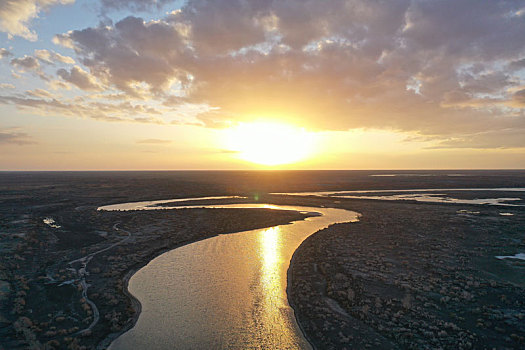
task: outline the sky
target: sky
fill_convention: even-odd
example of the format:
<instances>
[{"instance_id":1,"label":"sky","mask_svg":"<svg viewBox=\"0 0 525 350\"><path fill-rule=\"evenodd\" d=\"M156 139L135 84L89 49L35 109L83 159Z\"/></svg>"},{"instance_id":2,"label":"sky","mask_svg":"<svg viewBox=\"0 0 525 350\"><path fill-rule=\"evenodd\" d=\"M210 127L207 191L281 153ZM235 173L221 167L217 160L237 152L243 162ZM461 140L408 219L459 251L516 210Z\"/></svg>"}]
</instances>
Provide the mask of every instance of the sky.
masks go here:
<instances>
[{"instance_id":1,"label":"sky","mask_svg":"<svg viewBox=\"0 0 525 350\"><path fill-rule=\"evenodd\" d=\"M0 170L139 170L236 169L525 169L525 1L431 0L184 0L0 0Z\"/></svg>"}]
</instances>

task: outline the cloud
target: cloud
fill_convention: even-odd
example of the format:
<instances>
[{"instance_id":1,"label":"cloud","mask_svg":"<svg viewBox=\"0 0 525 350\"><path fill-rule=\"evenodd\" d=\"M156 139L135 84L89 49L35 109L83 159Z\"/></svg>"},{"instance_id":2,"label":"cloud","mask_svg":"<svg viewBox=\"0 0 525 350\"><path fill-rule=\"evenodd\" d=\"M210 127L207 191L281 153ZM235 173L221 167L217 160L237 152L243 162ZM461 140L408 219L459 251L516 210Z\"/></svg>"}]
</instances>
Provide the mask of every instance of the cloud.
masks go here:
<instances>
[{"instance_id":1,"label":"cloud","mask_svg":"<svg viewBox=\"0 0 525 350\"><path fill-rule=\"evenodd\" d=\"M489 131L470 135L466 135L458 137L455 137L440 141L437 145L429 148L435 149L448 148L465 148L488 149L492 149L521 148L525 147L523 139L525 134L525 128L519 129L509 129L493 131Z\"/></svg>"},{"instance_id":2,"label":"cloud","mask_svg":"<svg viewBox=\"0 0 525 350\"><path fill-rule=\"evenodd\" d=\"M167 144L172 142L171 140L157 139L145 139L141 140L138 140L137 143L142 144Z\"/></svg>"},{"instance_id":3,"label":"cloud","mask_svg":"<svg viewBox=\"0 0 525 350\"><path fill-rule=\"evenodd\" d=\"M32 91L27 92L27 96L13 95L8 96L4 95L0 95L0 104L11 105L15 105L18 109L29 111L39 115L60 115L68 117L81 118L87 118L100 121L154 124L165 124L165 121L159 117L161 113L155 109L149 106L126 102L122 103L107 103L95 101L86 101L82 98L77 97L69 99L60 98L60 96L54 95L44 90L37 89Z\"/></svg>"},{"instance_id":4,"label":"cloud","mask_svg":"<svg viewBox=\"0 0 525 350\"><path fill-rule=\"evenodd\" d=\"M35 57L45 62L50 64L54 64L58 62L68 64L75 64L75 60L72 58L68 56L64 56L58 53L44 49L40 50L35 50Z\"/></svg>"},{"instance_id":5,"label":"cloud","mask_svg":"<svg viewBox=\"0 0 525 350\"><path fill-rule=\"evenodd\" d=\"M137 11L147 11L155 9L158 10L162 8L166 4L174 2L174 0L101 0L101 8L102 12L112 11L116 10L120 11L125 10L136 12Z\"/></svg>"},{"instance_id":6,"label":"cloud","mask_svg":"<svg viewBox=\"0 0 525 350\"><path fill-rule=\"evenodd\" d=\"M197 117L196 124L218 127L256 118L279 119L315 130L346 130L354 128L374 128L413 132L465 144L479 144L481 134L491 132L494 140L510 129L522 130L525 125L522 94L517 88L523 85L521 71L525 57L525 21L515 13L521 11L519 2L459 0L427 1L394 0L390 1L336 0L331 1L305 0L272 1L268 0L188 0L182 8L156 20L147 21L131 16L113 24L109 23L56 35L54 42L74 49L79 61L104 88L122 92L132 99L154 101L171 108L187 104L207 107ZM131 8L139 3L107 0L104 6L115 9Z\"/></svg>"},{"instance_id":7,"label":"cloud","mask_svg":"<svg viewBox=\"0 0 525 350\"><path fill-rule=\"evenodd\" d=\"M510 62L509 67L513 69L517 69L517 70L525 68L525 57L524 59L520 59L515 61Z\"/></svg>"},{"instance_id":8,"label":"cloud","mask_svg":"<svg viewBox=\"0 0 525 350\"><path fill-rule=\"evenodd\" d=\"M10 64L17 69L18 73L33 73L33 74L46 82L49 82L53 79L49 75L45 73L40 64L40 60L32 56L25 55L20 58L15 58L10 61ZM12 76L17 79L22 77L21 75L17 74L17 72L12 71Z\"/></svg>"},{"instance_id":9,"label":"cloud","mask_svg":"<svg viewBox=\"0 0 525 350\"><path fill-rule=\"evenodd\" d=\"M512 100L512 105L513 105L519 108L525 108L525 88L514 93Z\"/></svg>"},{"instance_id":10,"label":"cloud","mask_svg":"<svg viewBox=\"0 0 525 350\"><path fill-rule=\"evenodd\" d=\"M0 48L0 59L1 59L9 57L13 55L10 51L4 48Z\"/></svg>"},{"instance_id":11,"label":"cloud","mask_svg":"<svg viewBox=\"0 0 525 350\"><path fill-rule=\"evenodd\" d=\"M32 90L26 91L26 93L28 96L35 97L52 99L56 97L55 96L46 90L42 89L36 89Z\"/></svg>"},{"instance_id":12,"label":"cloud","mask_svg":"<svg viewBox=\"0 0 525 350\"><path fill-rule=\"evenodd\" d=\"M188 77L185 72L179 68L178 62L184 60L184 53L185 49L181 42L181 38L175 26L162 21L156 21L144 22L141 18L127 17L110 28L104 25L79 31L74 31L55 37L55 41L67 45L72 45L77 53L82 59L82 63L89 68L92 74L101 80L109 83L130 94L139 95L134 85L144 83L153 91L159 91L169 87L174 80L184 80Z\"/></svg>"},{"instance_id":13,"label":"cloud","mask_svg":"<svg viewBox=\"0 0 525 350\"><path fill-rule=\"evenodd\" d=\"M52 42L56 45L62 46L68 48L73 48L74 46L73 41L69 38L69 34L70 34L74 31L69 31L68 33L62 34L58 34L53 37Z\"/></svg>"},{"instance_id":14,"label":"cloud","mask_svg":"<svg viewBox=\"0 0 525 350\"><path fill-rule=\"evenodd\" d=\"M56 91L57 90L71 90L71 84L65 82L61 80L55 79L51 79L53 80L47 81L47 85L49 89Z\"/></svg>"},{"instance_id":15,"label":"cloud","mask_svg":"<svg viewBox=\"0 0 525 350\"><path fill-rule=\"evenodd\" d=\"M39 13L46 10L55 5L69 4L74 2L74 0L2 0L0 3L0 31L7 33L9 38L15 36L19 36L31 41L36 41L38 37L36 33L29 28L29 25L32 20L38 17Z\"/></svg>"},{"instance_id":16,"label":"cloud","mask_svg":"<svg viewBox=\"0 0 525 350\"><path fill-rule=\"evenodd\" d=\"M7 83L0 83L0 89L15 89L15 86L13 84Z\"/></svg>"},{"instance_id":17,"label":"cloud","mask_svg":"<svg viewBox=\"0 0 525 350\"><path fill-rule=\"evenodd\" d=\"M181 13L174 14L172 20L181 23L185 23L190 30L189 35L192 45L200 54L207 55L223 54L229 51L239 50L244 47L264 42L266 38L265 20L270 16L269 7L270 1L215 0L217 1L189 1Z\"/></svg>"},{"instance_id":18,"label":"cloud","mask_svg":"<svg viewBox=\"0 0 525 350\"><path fill-rule=\"evenodd\" d=\"M78 66L74 66L69 72L65 69L59 69L56 74L61 77L63 80L68 82L78 87L79 89L89 91L98 91L102 89L97 83L95 78Z\"/></svg>"},{"instance_id":19,"label":"cloud","mask_svg":"<svg viewBox=\"0 0 525 350\"><path fill-rule=\"evenodd\" d=\"M40 68L40 65L37 59L31 56L24 55L22 58L15 58L11 60L11 65L23 71L25 71L36 70Z\"/></svg>"},{"instance_id":20,"label":"cloud","mask_svg":"<svg viewBox=\"0 0 525 350\"><path fill-rule=\"evenodd\" d=\"M35 143L30 136L26 132L22 132L15 128L9 129L0 129L0 144L12 144L21 146Z\"/></svg>"}]
</instances>

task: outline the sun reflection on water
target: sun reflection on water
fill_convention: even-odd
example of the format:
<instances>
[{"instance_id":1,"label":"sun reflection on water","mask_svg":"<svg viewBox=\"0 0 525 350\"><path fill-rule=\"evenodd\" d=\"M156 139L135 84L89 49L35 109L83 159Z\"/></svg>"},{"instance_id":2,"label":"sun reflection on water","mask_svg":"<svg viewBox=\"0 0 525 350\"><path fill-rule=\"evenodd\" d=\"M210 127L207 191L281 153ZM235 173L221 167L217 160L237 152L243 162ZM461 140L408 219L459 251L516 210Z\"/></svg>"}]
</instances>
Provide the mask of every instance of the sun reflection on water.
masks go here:
<instances>
[{"instance_id":1,"label":"sun reflection on water","mask_svg":"<svg viewBox=\"0 0 525 350\"><path fill-rule=\"evenodd\" d=\"M281 284L283 283L282 278L282 264L283 262L281 248L281 232L280 227L272 227L261 232L258 237L261 257L261 286L263 294L263 309L264 317L271 322L265 323L280 327L280 310L284 305Z\"/></svg>"}]
</instances>

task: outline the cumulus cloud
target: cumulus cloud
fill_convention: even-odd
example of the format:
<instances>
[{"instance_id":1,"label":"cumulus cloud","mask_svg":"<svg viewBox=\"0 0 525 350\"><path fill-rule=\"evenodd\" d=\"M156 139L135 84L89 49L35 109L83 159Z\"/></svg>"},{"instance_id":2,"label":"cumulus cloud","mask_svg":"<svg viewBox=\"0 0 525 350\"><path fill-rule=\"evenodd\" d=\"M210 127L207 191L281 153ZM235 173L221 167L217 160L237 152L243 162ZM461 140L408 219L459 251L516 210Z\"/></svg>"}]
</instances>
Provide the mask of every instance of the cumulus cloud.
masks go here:
<instances>
[{"instance_id":1,"label":"cumulus cloud","mask_svg":"<svg viewBox=\"0 0 525 350\"><path fill-rule=\"evenodd\" d=\"M15 58L10 61L11 65L23 71L25 71L36 70L40 68L40 65L38 61L35 57L31 56L24 55L23 57L19 58Z\"/></svg>"},{"instance_id":2,"label":"cumulus cloud","mask_svg":"<svg viewBox=\"0 0 525 350\"><path fill-rule=\"evenodd\" d=\"M14 128L8 129L0 129L0 144L4 144L25 145L31 144L35 143L30 136L26 133L22 132L18 129Z\"/></svg>"},{"instance_id":3,"label":"cumulus cloud","mask_svg":"<svg viewBox=\"0 0 525 350\"><path fill-rule=\"evenodd\" d=\"M85 71L79 66L74 66L69 72L65 69L59 69L56 74L61 77L65 81L69 82L77 87L82 90L91 91L96 91L102 89L97 83L94 77L92 77L89 73Z\"/></svg>"},{"instance_id":4,"label":"cumulus cloud","mask_svg":"<svg viewBox=\"0 0 525 350\"><path fill-rule=\"evenodd\" d=\"M490 132L505 141L500 131L525 128L522 91L516 89L523 84L521 72L525 65L525 21L515 13L521 11L520 2L459 0L430 1L298 0L277 1L267 0L189 0L182 8L160 19L148 21L131 16L113 24L106 24L56 35L54 42L74 49L80 61L104 87L119 90L134 98L151 98L170 106L187 104L208 106L199 116L200 122L210 127L219 127L225 123L252 119L257 117L276 118L318 130L346 130L352 128L384 128L469 143L489 142L487 137L474 136ZM137 2L107 1L105 7L117 9L139 6ZM72 73L62 72L67 78Z\"/></svg>"},{"instance_id":5,"label":"cumulus cloud","mask_svg":"<svg viewBox=\"0 0 525 350\"><path fill-rule=\"evenodd\" d=\"M172 16L171 21L187 24L192 46L202 55L213 55L222 54L232 50L236 50L265 41L268 27L264 25L270 21L269 1L218 0L214 1L189 1L183 11Z\"/></svg>"},{"instance_id":6,"label":"cumulus cloud","mask_svg":"<svg viewBox=\"0 0 525 350\"><path fill-rule=\"evenodd\" d=\"M38 37L36 33L29 28L30 22L34 19L38 17L39 13L46 10L55 5L68 4L73 3L75 0L2 0L0 3L0 31L7 33L9 38L15 36L19 36L31 41L36 41Z\"/></svg>"},{"instance_id":7,"label":"cumulus cloud","mask_svg":"<svg viewBox=\"0 0 525 350\"><path fill-rule=\"evenodd\" d=\"M186 80L186 73L179 67L179 62L184 60L184 53L185 49L181 43L181 38L175 26L162 21L154 21L146 22L139 18L133 17L127 17L110 28L104 25L98 27L75 31L56 37L56 42L74 45L74 49L82 59L82 63L89 68L94 76L113 85L130 94L137 94L134 84L145 83L153 90L168 88L172 80Z\"/></svg>"}]
</instances>

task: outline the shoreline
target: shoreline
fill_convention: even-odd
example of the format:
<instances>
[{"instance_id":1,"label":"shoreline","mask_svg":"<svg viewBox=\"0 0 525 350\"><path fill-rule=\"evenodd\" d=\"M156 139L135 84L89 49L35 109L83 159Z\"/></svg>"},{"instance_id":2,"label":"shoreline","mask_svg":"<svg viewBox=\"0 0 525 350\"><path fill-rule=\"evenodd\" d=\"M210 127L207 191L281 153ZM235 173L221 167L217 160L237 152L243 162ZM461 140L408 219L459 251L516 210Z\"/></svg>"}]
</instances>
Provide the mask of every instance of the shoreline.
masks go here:
<instances>
[{"instance_id":1,"label":"shoreline","mask_svg":"<svg viewBox=\"0 0 525 350\"><path fill-rule=\"evenodd\" d=\"M96 350L101 350L108 349L113 341L134 327L138 320L142 310L142 305L138 299L129 291L128 286L130 280L136 272L140 270L141 267L137 268L134 268L128 271L122 280L123 282L123 291L124 295L130 299L134 313L131 319L129 320L127 325L121 330L110 334L105 338L96 346ZM143 265L144 267L147 263Z\"/></svg>"},{"instance_id":2,"label":"shoreline","mask_svg":"<svg viewBox=\"0 0 525 350\"><path fill-rule=\"evenodd\" d=\"M290 261L287 271L287 285L286 289L287 299L289 305L293 312L295 321L303 337L310 346L312 350L318 350L317 348L306 332L298 317L298 312L297 307L291 297L291 282L294 278L294 273L292 268L295 258L296 260L296 255L301 245L307 240L308 236L294 252ZM318 231L308 237L315 235Z\"/></svg>"}]
</instances>

